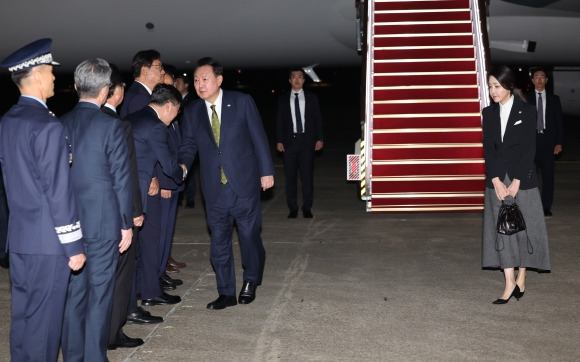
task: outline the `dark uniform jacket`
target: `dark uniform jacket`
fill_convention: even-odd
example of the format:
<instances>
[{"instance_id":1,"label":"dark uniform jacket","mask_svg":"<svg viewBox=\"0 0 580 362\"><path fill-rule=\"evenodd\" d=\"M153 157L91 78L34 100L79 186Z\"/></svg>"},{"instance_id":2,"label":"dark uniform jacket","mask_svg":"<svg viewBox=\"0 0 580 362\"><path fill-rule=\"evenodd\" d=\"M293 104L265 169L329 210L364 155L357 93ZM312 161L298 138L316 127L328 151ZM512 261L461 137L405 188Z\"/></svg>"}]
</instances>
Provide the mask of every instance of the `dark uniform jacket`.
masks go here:
<instances>
[{"instance_id":1,"label":"dark uniform jacket","mask_svg":"<svg viewBox=\"0 0 580 362\"><path fill-rule=\"evenodd\" d=\"M70 174L69 158L70 151L61 122L41 103L33 98L21 96L17 104L8 111L0 123L0 160L2 164L4 180L10 213L8 232L8 244L11 252L22 254L55 255L73 256L84 252L81 229Z\"/></svg>"}]
</instances>

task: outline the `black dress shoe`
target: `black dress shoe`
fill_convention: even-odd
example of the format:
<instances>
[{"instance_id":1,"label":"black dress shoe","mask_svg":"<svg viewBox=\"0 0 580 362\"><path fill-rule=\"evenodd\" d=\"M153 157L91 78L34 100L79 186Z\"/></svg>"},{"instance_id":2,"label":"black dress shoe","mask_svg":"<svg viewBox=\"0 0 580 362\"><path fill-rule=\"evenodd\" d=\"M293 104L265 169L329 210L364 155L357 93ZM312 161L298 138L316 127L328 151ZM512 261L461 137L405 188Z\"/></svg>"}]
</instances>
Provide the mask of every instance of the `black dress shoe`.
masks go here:
<instances>
[{"instance_id":1,"label":"black dress shoe","mask_svg":"<svg viewBox=\"0 0 580 362\"><path fill-rule=\"evenodd\" d=\"M183 281L179 279L173 279L171 278L166 274L159 278L159 282L160 288L164 291L166 291L175 290L178 285L182 285Z\"/></svg>"},{"instance_id":2,"label":"black dress shoe","mask_svg":"<svg viewBox=\"0 0 580 362\"><path fill-rule=\"evenodd\" d=\"M239 295L238 300L240 304L250 304L255 298L257 285L253 283L244 281L242 288Z\"/></svg>"},{"instance_id":3,"label":"black dress shoe","mask_svg":"<svg viewBox=\"0 0 580 362\"><path fill-rule=\"evenodd\" d=\"M0 258L0 267L7 269L9 268L9 258L7 257L5 258Z\"/></svg>"},{"instance_id":4,"label":"black dress shoe","mask_svg":"<svg viewBox=\"0 0 580 362\"><path fill-rule=\"evenodd\" d=\"M287 218L296 218L298 213L297 210L290 210L289 214L288 214Z\"/></svg>"},{"instance_id":5,"label":"black dress shoe","mask_svg":"<svg viewBox=\"0 0 580 362\"><path fill-rule=\"evenodd\" d=\"M313 214L312 214L311 210L303 210L303 217L306 218L313 218Z\"/></svg>"},{"instance_id":6,"label":"black dress shoe","mask_svg":"<svg viewBox=\"0 0 580 362\"><path fill-rule=\"evenodd\" d=\"M160 278L160 282L162 278L166 283L174 284L172 285L178 286L183 285L183 281L181 279L177 279L169 277L166 273L165 275L164 275Z\"/></svg>"},{"instance_id":7,"label":"black dress shoe","mask_svg":"<svg viewBox=\"0 0 580 362\"><path fill-rule=\"evenodd\" d=\"M178 296L174 295L170 295L164 292L163 292L161 296L156 297L142 300L141 304L147 306L163 305L176 304L180 302L181 302L181 298Z\"/></svg>"},{"instance_id":8,"label":"black dress shoe","mask_svg":"<svg viewBox=\"0 0 580 362\"><path fill-rule=\"evenodd\" d=\"M138 307L136 311L128 314L127 317L127 322L137 323L138 324L154 324L163 322L163 318L158 316L152 316L150 312L146 311L142 308Z\"/></svg>"},{"instance_id":9,"label":"black dress shoe","mask_svg":"<svg viewBox=\"0 0 580 362\"><path fill-rule=\"evenodd\" d=\"M118 343L108 345L107 348L109 350L114 350L118 348L134 348L144 344L143 340L139 338L133 338L126 336L123 332L123 337L116 342Z\"/></svg>"},{"instance_id":10,"label":"black dress shoe","mask_svg":"<svg viewBox=\"0 0 580 362\"><path fill-rule=\"evenodd\" d=\"M176 289L176 285L167 280L162 277L160 279L159 277L159 282L160 288L164 291L169 291L174 290Z\"/></svg>"},{"instance_id":11,"label":"black dress shoe","mask_svg":"<svg viewBox=\"0 0 580 362\"><path fill-rule=\"evenodd\" d=\"M551 217L552 215L551 210L549 209L544 209L544 215L547 217Z\"/></svg>"},{"instance_id":12,"label":"black dress shoe","mask_svg":"<svg viewBox=\"0 0 580 362\"><path fill-rule=\"evenodd\" d=\"M224 309L227 307L234 306L237 304L236 297L234 296L219 295L219 297L215 300L207 305L207 309L216 310Z\"/></svg>"}]
</instances>

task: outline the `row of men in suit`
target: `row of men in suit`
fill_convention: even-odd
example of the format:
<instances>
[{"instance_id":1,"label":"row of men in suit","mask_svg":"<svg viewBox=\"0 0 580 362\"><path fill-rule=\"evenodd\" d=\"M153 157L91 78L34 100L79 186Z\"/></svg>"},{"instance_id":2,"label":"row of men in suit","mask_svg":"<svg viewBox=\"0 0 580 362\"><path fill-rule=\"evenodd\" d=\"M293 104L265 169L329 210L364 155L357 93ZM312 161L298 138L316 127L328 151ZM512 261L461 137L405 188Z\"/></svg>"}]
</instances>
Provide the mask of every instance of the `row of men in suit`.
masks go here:
<instances>
[{"instance_id":1,"label":"row of men in suit","mask_svg":"<svg viewBox=\"0 0 580 362\"><path fill-rule=\"evenodd\" d=\"M124 94L124 84L118 75L112 81L111 92L115 91L119 95L103 109L128 123L135 151L135 161L137 172L135 178L136 188L140 190L136 202L142 207L137 215L145 216L142 225L134 229L133 250L118 264L108 348L113 349L120 347L136 347L144 342L139 338L132 338L125 335L122 328L127 321L135 323L159 323L163 321L161 317L152 315L137 304L141 298L141 305L148 306L179 303L182 299L176 295L169 295L164 291L176 289L183 281L168 277L166 273L175 221L178 196L185 175L184 166L177 165L177 153L180 142L180 133L174 120L179 110L182 96L172 85L163 84L165 74L159 53L153 50L139 51L133 58L132 66L135 80L130 88ZM172 267L182 267L186 266L172 260ZM120 116L116 114L116 108L120 106Z\"/></svg>"},{"instance_id":2,"label":"row of men in suit","mask_svg":"<svg viewBox=\"0 0 580 362\"><path fill-rule=\"evenodd\" d=\"M10 211L8 244L10 251L12 290L11 353L13 360L56 361L60 341L64 361L105 361L115 273L118 256L126 251L131 244L133 220L132 214L131 173L126 135L120 122L99 110L108 96L111 70L103 59L90 59L79 64L75 71L75 86L79 96L79 103L59 121L46 107L46 100L54 94L54 78L52 67L56 65L50 52L51 39L41 39L18 50L3 61L2 66L8 68L21 93L19 101L2 120L0 132L2 143L0 154Z\"/></svg>"},{"instance_id":3,"label":"row of men in suit","mask_svg":"<svg viewBox=\"0 0 580 362\"><path fill-rule=\"evenodd\" d=\"M179 163L190 169L197 154L200 160L200 171L209 227L212 240L210 250L212 264L216 272L217 286L219 297L207 305L208 309L222 309L239 303L248 304L254 300L257 286L261 284L265 258L265 253L260 234L261 219L260 208L260 189L264 190L273 186L273 166L267 140L257 108L250 96L236 92L222 91L220 86L223 80L223 66L213 58L202 58L198 63L194 78L194 85L199 98L184 108L179 124L173 124L168 129L171 134L173 127L181 127L182 135L178 148ZM148 82L161 82L165 72L158 51L140 51L133 60L133 71L136 80L127 91L120 115L130 119L142 117L128 114L139 108L141 114L151 111L142 105L152 95L148 89ZM235 276L232 246L232 234L234 220L238 226L244 272L244 282L238 299L235 294ZM167 170L172 167L162 154L158 154L158 174L168 174ZM139 145L138 130L135 125L133 130L137 149ZM165 294L154 298L161 302L172 297ZM142 281L147 279L140 277L142 298L145 287ZM141 239L139 245L141 249L148 242ZM147 229L147 216L143 228ZM148 254L145 249L141 254ZM137 315L142 318L147 316Z\"/></svg>"}]
</instances>

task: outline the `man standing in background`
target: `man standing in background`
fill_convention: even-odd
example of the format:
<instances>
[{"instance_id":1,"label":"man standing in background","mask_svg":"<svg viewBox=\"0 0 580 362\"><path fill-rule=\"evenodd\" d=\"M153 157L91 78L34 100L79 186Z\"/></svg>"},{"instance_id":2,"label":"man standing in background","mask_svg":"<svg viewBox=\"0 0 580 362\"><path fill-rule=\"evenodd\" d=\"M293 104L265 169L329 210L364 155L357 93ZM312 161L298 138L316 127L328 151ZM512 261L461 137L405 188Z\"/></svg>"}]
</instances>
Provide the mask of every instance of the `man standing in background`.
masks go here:
<instances>
[{"instance_id":1,"label":"man standing in background","mask_svg":"<svg viewBox=\"0 0 580 362\"><path fill-rule=\"evenodd\" d=\"M535 163L541 175L541 198L545 216L548 217L552 216L551 208L553 201L554 188L555 156L562 152L563 136L563 115L560 100L558 96L553 94L547 93L546 86L548 79L546 71L542 68L535 68L531 73L531 79L536 89L526 95L529 103L533 104L537 110L537 125L536 148Z\"/></svg>"},{"instance_id":2,"label":"man standing in background","mask_svg":"<svg viewBox=\"0 0 580 362\"><path fill-rule=\"evenodd\" d=\"M322 119L317 96L309 91L304 91L305 73L302 68L292 68L289 74L289 82L291 86L291 91L282 94L279 99L276 123L276 134L277 150L283 153L285 170L286 190L287 203L289 210L288 218L296 218L298 213L297 192L297 179L299 173L302 184L302 210L304 218L313 218L311 210L313 202L313 177L315 152L323 149Z\"/></svg>"}]
</instances>

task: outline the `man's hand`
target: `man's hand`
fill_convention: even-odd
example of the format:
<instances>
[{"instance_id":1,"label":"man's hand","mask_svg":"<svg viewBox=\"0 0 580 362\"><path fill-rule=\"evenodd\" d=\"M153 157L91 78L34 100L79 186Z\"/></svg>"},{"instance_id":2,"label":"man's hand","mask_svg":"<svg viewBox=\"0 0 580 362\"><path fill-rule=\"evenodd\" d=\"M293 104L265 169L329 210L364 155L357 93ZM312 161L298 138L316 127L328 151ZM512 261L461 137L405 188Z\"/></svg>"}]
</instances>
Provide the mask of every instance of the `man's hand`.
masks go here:
<instances>
[{"instance_id":1,"label":"man's hand","mask_svg":"<svg viewBox=\"0 0 580 362\"><path fill-rule=\"evenodd\" d=\"M179 164L181 167L183 171L183 180L185 180L187 176L188 172L187 167L183 164Z\"/></svg>"},{"instance_id":2,"label":"man's hand","mask_svg":"<svg viewBox=\"0 0 580 362\"><path fill-rule=\"evenodd\" d=\"M323 147L323 141L317 141L315 145L315 151L318 151L322 149Z\"/></svg>"},{"instance_id":3,"label":"man's hand","mask_svg":"<svg viewBox=\"0 0 580 362\"><path fill-rule=\"evenodd\" d=\"M122 229L121 232L122 234L122 238L119 244L119 252L122 253L126 251L129 247L131 245L132 237L133 233L131 228L126 230Z\"/></svg>"},{"instance_id":4,"label":"man's hand","mask_svg":"<svg viewBox=\"0 0 580 362\"><path fill-rule=\"evenodd\" d=\"M272 175L268 175L270 176L262 176L261 179L261 184L263 191L272 187L273 187L274 183L274 176Z\"/></svg>"},{"instance_id":5,"label":"man's hand","mask_svg":"<svg viewBox=\"0 0 580 362\"><path fill-rule=\"evenodd\" d=\"M171 190L161 189L160 193L161 197L167 199L171 198L172 192Z\"/></svg>"},{"instance_id":6,"label":"man's hand","mask_svg":"<svg viewBox=\"0 0 580 362\"><path fill-rule=\"evenodd\" d=\"M149 190L148 191L148 195L150 196L154 196L158 194L159 192L159 183L157 178L153 178L150 184Z\"/></svg>"},{"instance_id":7,"label":"man's hand","mask_svg":"<svg viewBox=\"0 0 580 362\"><path fill-rule=\"evenodd\" d=\"M277 143L276 149L278 150L276 151L282 152L286 151L285 150L283 143Z\"/></svg>"},{"instance_id":8,"label":"man's hand","mask_svg":"<svg viewBox=\"0 0 580 362\"><path fill-rule=\"evenodd\" d=\"M559 153L563 151L562 145L556 145L554 149L554 155L558 155Z\"/></svg>"},{"instance_id":9,"label":"man's hand","mask_svg":"<svg viewBox=\"0 0 580 362\"><path fill-rule=\"evenodd\" d=\"M133 220L136 227L141 227L143 225L144 219L144 215L140 215L140 216L134 218Z\"/></svg>"},{"instance_id":10,"label":"man's hand","mask_svg":"<svg viewBox=\"0 0 580 362\"><path fill-rule=\"evenodd\" d=\"M76 271L80 270L83 266L86 260L86 257L84 253L82 253L69 257L69 261L68 265L71 270Z\"/></svg>"}]
</instances>

